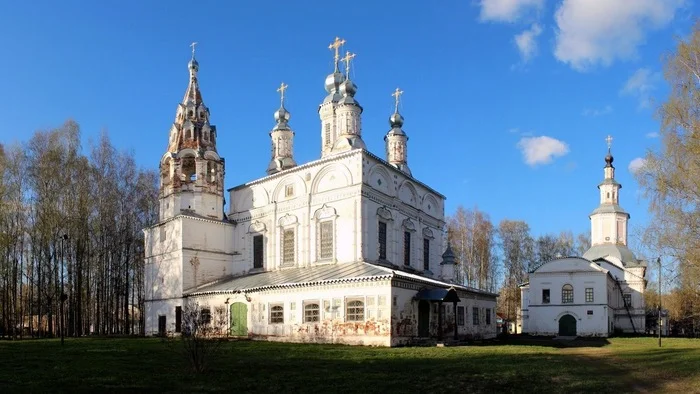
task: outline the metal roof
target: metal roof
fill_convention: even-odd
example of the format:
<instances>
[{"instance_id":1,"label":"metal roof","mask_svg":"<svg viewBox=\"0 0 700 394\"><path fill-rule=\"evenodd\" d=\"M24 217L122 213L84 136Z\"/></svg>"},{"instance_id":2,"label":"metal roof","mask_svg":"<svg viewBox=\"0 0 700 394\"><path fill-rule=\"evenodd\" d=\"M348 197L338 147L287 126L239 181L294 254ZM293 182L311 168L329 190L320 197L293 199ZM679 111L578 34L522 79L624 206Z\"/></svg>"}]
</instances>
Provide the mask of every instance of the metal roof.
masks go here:
<instances>
[{"instance_id":1,"label":"metal roof","mask_svg":"<svg viewBox=\"0 0 700 394\"><path fill-rule=\"evenodd\" d=\"M646 261L637 259L632 251L624 245L609 244L593 245L589 250L584 253L583 257L592 261L600 259L603 259L608 256L614 256L622 262L624 267L630 267L647 266Z\"/></svg>"},{"instance_id":2,"label":"metal roof","mask_svg":"<svg viewBox=\"0 0 700 394\"><path fill-rule=\"evenodd\" d=\"M335 282L340 282L352 280L391 278L392 274L391 270L366 263L349 263L345 264L333 264L301 268L291 268L250 274L223 280L191 290L189 294L195 294L215 292L235 292L245 290L255 290L267 288L292 286L300 284L305 284Z\"/></svg>"},{"instance_id":3,"label":"metal roof","mask_svg":"<svg viewBox=\"0 0 700 394\"><path fill-rule=\"evenodd\" d=\"M454 288L444 289L436 288L434 289L423 289L418 292L414 298L418 300L434 301L451 302L459 302L460 300Z\"/></svg>"},{"instance_id":4,"label":"metal roof","mask_svg":"<svg viewBox=\"0 0 700 394\"><path fill-rule=\"evenodd\" d=\"M304 286L327 283L337 283L396 278L445 288L454 288L473 293L497 297L499 295L489 292L425 277L418 275L365 262L334 264L297 268L290 268L243 275L235 277L231 277L207 284L185 291L189 295L194 295L212 293L232 293L244 291L248 292L274 288Z\"/></svg>"},{"instance_id":5,"label":"metal roof","mask_svg":"<svg viewBox=\"0 0 700 394\"><path fill-rule=\"evenodd\" d=\"M592 215L600 213L621 213L629 215L620 205L616 204L602 204L594 210L591 214Z\"/></svg>"}]
</instances>

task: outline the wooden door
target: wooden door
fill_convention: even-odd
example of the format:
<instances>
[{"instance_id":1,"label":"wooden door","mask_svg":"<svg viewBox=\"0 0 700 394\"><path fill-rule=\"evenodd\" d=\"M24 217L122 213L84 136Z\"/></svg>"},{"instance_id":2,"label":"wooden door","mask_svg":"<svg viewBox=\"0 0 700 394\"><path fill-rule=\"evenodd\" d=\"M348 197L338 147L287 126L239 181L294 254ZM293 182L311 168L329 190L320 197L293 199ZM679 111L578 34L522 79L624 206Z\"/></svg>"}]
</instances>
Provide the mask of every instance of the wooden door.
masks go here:
<instances>
[{"instance_id":1,"label":"wooden door","mask_svg":"<svg viewBox=\"0 0 700 394\"><path fill-rule=\"evenodd\" d=\"M429 332L430 310L430 303L424 300L419 301L419 310L418 333L418 337L429 337L430 333Z\"/></svg>"},{"instance_id":2,"label":"wooden door","mask_svg":"<svg viewBox=\"0 0 700 394\"><path fill-rule=\"evenodd\" d=\"M576 319L568 314L561 317L559 321L559 336L576 336Z\"/></svg>"},{"instance_id":3,"label":"wooden door","mask_svg":"<svg viewBox=\"0 0 700 394\"><path fill-rule=\"evenodd\" d=\"M232 336L248 336L247 323L247 304L240 302L236 302L231 305L230 314L230 332Z\"/></svg>"}]
</instances>

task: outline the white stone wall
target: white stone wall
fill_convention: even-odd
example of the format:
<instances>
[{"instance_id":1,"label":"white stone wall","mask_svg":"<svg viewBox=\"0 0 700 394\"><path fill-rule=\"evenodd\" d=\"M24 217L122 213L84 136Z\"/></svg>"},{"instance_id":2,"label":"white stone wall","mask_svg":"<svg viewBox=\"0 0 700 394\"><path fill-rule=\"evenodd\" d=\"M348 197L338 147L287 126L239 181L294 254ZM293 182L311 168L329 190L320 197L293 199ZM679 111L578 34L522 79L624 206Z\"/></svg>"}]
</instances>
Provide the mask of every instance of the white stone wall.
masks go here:
<instances>
[{"instance_id":1,"label":"white stone wall","mask_svg":"<svg viewBox=\"0 0 700 394\"><path fill-rule=\"evenodd\" d=\"M248 309L248 336L253 339L290 342L327 343L336 343L356 345L390 346L391 322L391 289L389 280L371 282L363 282L270 290L250 293L247 298L240 294L219 294L191 297L201 306L213 309L217 306L226 306L225 301L229 298L229 305L235 302L245 302ZM348 321L346 317L347 302L355 300L364 301L364 321ZM320 307L320 321L311 323L305 322L304 305L316 302ZM282 305L284 312L284 323L270 323L271 306Z\"/></svg>"},{"instance_id":2,"label":"white stone wall","mask_svg":"<svg viewBox=\"0 0 700 394\"><path fill-rule=\"evenodd\" d=\"M522 291L527 295L522 299L523 307L523 331L532 335L556 336L559 332L559 319L566 314L572 315L577 320L576 331L578 336L606 336L610 333L609 318L611 307L608 298L608 287L610 279L605 269L596 269L595 264L581 258L565 258L548 263L541 267L534 273L530 274L529 288ZM573 289L573 303L563 303L562 294L562 288L566 285L571 285ZM593 288L593 302L587 302L585 294L586 288ZM550 297L550 303L544 303L543 296L543 289L549 289Z\"/></svg>"},{"instance_id":3,"label":"white stone wall","mask_svg":"<svg viewBox=\"0 0 700 394\"><path fill-rule=\"evenodd\" d=\"M295 266L304 267L319 263L367 261L375 263L378 259L378 213L381 208L391 217L388 223L388 261L403 266L403 231L410 231L412 235L411 248L411 267L423 272L423 239L430 239L430 270L439 275L439 262L446 245L444 230L444 197L413 180L405 174L361 150L335 155L230 190L231 211L228 216L237 222L234 236L239 254L233 265L245 265L232 271L245 272L252 269L253 235L264 234L264 270L282 269L282 230L288 228L295 230ZM318 222L330 218L334 219L334 259L318 261Z\"/></svg>"}]
</instances>

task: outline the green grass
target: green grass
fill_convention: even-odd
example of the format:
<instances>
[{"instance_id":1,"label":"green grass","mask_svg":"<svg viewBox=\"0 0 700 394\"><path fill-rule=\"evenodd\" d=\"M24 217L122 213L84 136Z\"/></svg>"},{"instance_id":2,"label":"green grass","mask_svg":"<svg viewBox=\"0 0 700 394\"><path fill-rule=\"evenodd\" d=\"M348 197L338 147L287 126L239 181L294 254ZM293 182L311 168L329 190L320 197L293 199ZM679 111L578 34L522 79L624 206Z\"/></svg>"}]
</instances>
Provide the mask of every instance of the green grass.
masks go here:
<instances>
[{"instance_id":1,"label":"green grass","mask_svg":"<svg viewBox=\"0 0 700 394\"><path fill-rule=\"evenodd\" d=\"M618 338L607 341L575 342L576 347L553 347L550 341L510 341L506 343L461 347L373 348L330 345L292 344L242 341L225 343L209 371L202 374L192 373L178 342L170 343L155 339L67 339L62 349L59 340L0 341L0 391L9 393L22 392L224 392L403 392L597 392L700 392L700 340L664 339L661 349L654 338Z\"/></svg>"}]
</instances>

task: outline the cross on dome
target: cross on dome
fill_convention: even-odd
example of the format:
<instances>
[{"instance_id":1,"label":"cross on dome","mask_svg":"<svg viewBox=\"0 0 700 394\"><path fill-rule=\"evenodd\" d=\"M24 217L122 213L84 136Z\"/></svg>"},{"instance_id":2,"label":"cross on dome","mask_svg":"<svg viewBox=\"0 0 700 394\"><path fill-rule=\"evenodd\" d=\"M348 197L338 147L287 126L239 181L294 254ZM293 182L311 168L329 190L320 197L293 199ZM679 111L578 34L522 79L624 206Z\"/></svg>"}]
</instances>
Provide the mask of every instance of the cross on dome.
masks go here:
<instances>
[{"instance_id":1,"label":"cross on dome","mask_svg":"<svg viewBox=\"0 0 700 394\"><path fill-rule=\"evenodd\" d=\"M335 65L335 69L338 70L338 64L340 59L339 50L345 43L346 41L343 39L338 38L340 37L336 37L334 41L328 46L329 50L333 50L335 51L334 60Z\"/></svg>"},{"instance_id":2,"label":"cross on dome","mask_svg":"<svg viewBox=\"0 0 700 394\"><path fill-rule=\"evenodd\" d=\"M395 99L395 112L399 113L398 112L398 108L400 100L400 97L404 92L397 87L395 91L392 95Z\"/></svg>"},{"instance_id":3,"label":"cross on dome","mask_svg":"<svg viewBox=\"0 0 700 394\"><path fill-rule=\"evenodd\" d=\"M346 56L341 59L345 64L346 72L346 77L349 78L350 70L350 66L351 60L357 55L355 54L351 54L348 50L346 53Z\"/></svg>"},{"instance_id":4,"label":"cross on dome","mask_svg":"<svg viewBox=\"0 0 700 394\"><path fill-rule=\"evenodd\" d=\"M196 57L195 56L195 48L198 43L196 42L192 42L190 45L190 46L192 49L192 58Z\"/></svg>"},{"instance_id":5,"label":"cross on dome","mask_svg":"<svg viewBox=\"0 0 700 394\"><path fill-rule=\"evenodd\" d=\"M284 103L285 90L286 91L288 87L288 85L283 82L282 82L280 86L277 90L280 94L281 103L282 107Z\"/></svg>"},{"instance_id":6,"label":"cross on dome","mask_svg":"<svg viewBox=\"0 0 700 394\"><path fill-rule=\"evenodd\" d=\"M614 138L609 135L608 135L605 140L607 144L608 148L608 151L610 151L613 139Z\"/></svg>"}]
</instances>

